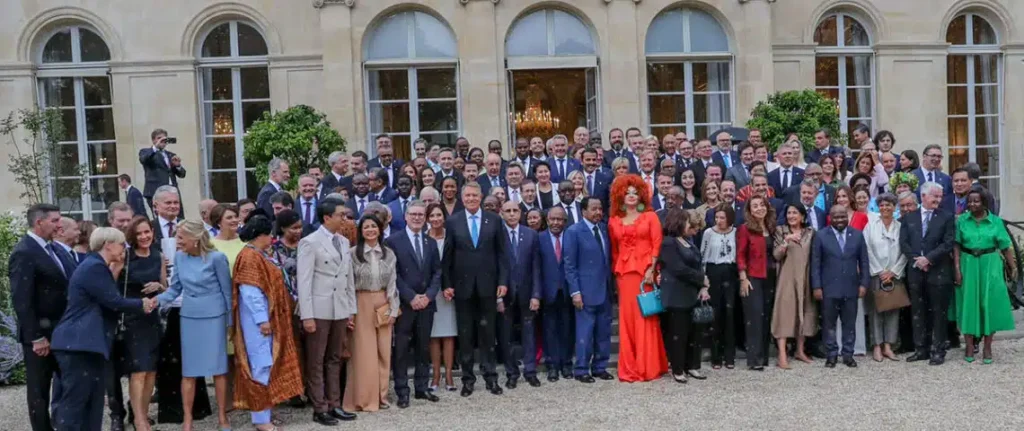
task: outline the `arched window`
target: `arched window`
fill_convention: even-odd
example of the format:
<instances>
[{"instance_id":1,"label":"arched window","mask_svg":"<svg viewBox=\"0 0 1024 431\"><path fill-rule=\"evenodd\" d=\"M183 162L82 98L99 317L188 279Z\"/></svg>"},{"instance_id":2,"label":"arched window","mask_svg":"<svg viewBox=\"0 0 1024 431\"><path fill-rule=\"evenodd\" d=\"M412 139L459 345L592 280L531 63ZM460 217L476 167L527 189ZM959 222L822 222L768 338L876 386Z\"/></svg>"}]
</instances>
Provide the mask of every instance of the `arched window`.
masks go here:
<instances>
[{"instance_id":1,"label":"arched window","mask_svg":"<svg viewBox=\"0 0 1024 431\"><path fill-rule=\"evenodd\" d=\"M419 11L402 11L386 17L369 32L364 46L368 149L375 153L374 136L387 133L392 139L395 157L410 161L412 153L412 142L423 137L429 143L452 147L461 130L458 83L458 60L457 45L454 34L447 25L431 14Z\"/></svg>"},{"instance_id":2,"label":"arched window","mask_svg":"<svg viewBox=\"0 0 1024 431\"><path fill-rule=\"evenodd\" d=\"M814 34L814 41L818 46L816 50L815 79L815 90L837 102L842 133L851 135L850 146L855 150L860 147L852 139L852 131L861 123L872 129L874 107L873 98L873 73L871 40L864 26L854 17L845 13L836 13L827 16L818 25Z\"/></svg>"},{"instance_id":3,"label":"arched window","mask_svg":"<svg viewBox=\"0 0 1024 431\"><path fill-rule=\"evenodd\" d=\"M36 58L40 106L59 110L62 116L65 133L58 145L50 173L53 197L63 213L78 219L85 219L105 223L107 205L119 200L118 169L110 79L108 75L110 55L108 47L96 31L84 26L72 26L58 29L48 34L41 45Z\"/></svg>"},{"instance_id":4,"label":"arched window","mask_svg":"<svg viewBox=\"0 0 1024 431\"><path fill-rule=\"evenodd\" d=\"M689 137L700 138L708 137L709 133L732 124L733 119L732 98L732 56L730 52L728 37L719 22L711 14L695 9L679 8L662 12L653 20L646 35L645 52L647 63L647 86L650 132L659 137L669 133L685 132Z\"/></svg>"},{"instance_id":5,"label":"arched window","mask_svg":"<svg viewBox=\"0 0 1024 431\"><path fill-rule=\"evenodd\" d=\"M949 25L945 38L950 45L947 61L948 170L951 171L969 162L976 162L981 168L981 179L995 196L999 198L1000 158L1000 123L1002 93L1001 88L1001 55L996 31L982 16L972 13L966 13L956 17Z\"/></svg>"},{"instance_id":6,"label":"arched window","mask_svg":"<svg viewBox=\"0 0 1024 431\"><path fill-rule=\"evenodd\" d=\"M203 141L205 194L210 198L222 202L232 202L244 197L257 195L260 185L255 178L254 167L245 165L243 137L252 124L271 109L268 69L268 50L264 37L256 28L244 22L231 21L217 24L201 39L197 48L199 67Z\"/></svg>"}]
</instances>

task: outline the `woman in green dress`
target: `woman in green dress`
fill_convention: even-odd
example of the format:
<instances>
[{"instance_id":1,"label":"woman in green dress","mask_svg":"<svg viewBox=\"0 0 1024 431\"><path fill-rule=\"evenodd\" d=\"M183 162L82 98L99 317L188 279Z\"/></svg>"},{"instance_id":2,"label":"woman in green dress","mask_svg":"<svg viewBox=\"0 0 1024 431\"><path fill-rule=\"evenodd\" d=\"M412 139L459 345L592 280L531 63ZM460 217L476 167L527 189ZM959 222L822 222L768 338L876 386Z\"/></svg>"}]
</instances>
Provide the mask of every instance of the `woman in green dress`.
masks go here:
<instances>
[{"instance_id":1,"label":"woman in green dress","mask_svg":"<svg viewBox=\"0 0 1024 431\"><path fill-rule=\"evenodd\" d=\"M977 337L983 338L983 363L992 364L992 341L994 332L1014 329L1014 321L1005 276L1015 280L1017 270L1009 235L1001 219L989 212L989 205L986 193L979 190L971 190L967 197L967 212L958 217L956 224L956 242L954 248L955 282L958 287L956 294L956 319L966 341L965 361L973 363Z\"/></svg>"}]
</instances>

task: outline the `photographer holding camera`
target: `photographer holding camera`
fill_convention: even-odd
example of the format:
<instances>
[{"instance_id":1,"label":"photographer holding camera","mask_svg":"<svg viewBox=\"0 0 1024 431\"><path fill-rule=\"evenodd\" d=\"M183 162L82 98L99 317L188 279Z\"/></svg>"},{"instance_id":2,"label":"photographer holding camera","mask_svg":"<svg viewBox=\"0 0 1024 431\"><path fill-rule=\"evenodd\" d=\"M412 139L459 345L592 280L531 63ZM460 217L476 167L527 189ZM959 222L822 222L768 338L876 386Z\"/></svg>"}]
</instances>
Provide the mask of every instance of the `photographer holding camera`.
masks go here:
<instances>
[{"instance_id":1,"label":"photographer holding camera","mask_svg":"<svg viewBox=\"0 0 1024 431\"><path fill-rule=\"evenodd\" d=\"M140 150L139 159L144 169L145 175L145 184L143 194L151 212L155 213L152 203L153 194L160 186L169 185L178 188L177 178L184 178L187 172L181 165L181 158L174 153L166 150L167 144L176 144L176 138L169 137L166 130L158 128L151 133L152 147ZM178 216L184 217L183 207Z\"/></svg>"}]
</instances>

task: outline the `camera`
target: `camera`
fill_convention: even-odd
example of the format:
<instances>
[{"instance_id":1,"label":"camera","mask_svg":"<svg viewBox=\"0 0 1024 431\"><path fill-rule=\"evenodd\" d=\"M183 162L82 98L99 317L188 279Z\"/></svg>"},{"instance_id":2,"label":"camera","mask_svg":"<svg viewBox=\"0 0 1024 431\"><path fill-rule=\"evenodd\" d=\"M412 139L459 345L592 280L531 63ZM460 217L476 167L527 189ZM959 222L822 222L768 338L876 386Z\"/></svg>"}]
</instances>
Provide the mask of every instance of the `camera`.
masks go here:
<instances>
[{"instance_id":1,"label":"camera","mask_svg":"<svg viewBox=\"0 0 1024 431\"><path fill-rule=\"evenodd\" d=\"M176 144L177 142L177 138L175 137L168 137L163 141L167 144Z\"/></svg>"}]
</instances>

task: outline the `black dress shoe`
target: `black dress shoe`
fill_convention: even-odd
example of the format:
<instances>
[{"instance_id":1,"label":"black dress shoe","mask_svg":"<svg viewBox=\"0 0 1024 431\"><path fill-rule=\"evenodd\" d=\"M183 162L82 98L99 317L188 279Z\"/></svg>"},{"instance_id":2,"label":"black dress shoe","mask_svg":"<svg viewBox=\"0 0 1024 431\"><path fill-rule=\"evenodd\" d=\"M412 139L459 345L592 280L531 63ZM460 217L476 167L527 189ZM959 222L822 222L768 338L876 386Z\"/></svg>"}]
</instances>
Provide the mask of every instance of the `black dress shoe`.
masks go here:
<instances>
[{"instance_id":1,"label":"black dress shoe","mask_svg":"<svg viewBox=\"0 0 1024 431\"><path fill-rule=\"evenodd\" d=\"M539 387L541 386L541 382L539 380L536 376L530 376L525 378L529 385L533 387Z\"/></svg>"},{"instance_id":2,"label":"black dress shoe","mask_svg":"<svg viewBox=\"0 0 1024 431\"><path fill-rule=\"evenodd\" d=\"M856 368L858 365L854 358L850 357L848 358L844 358L843 362L847 367L852 368Z\"/></svg>"},{"instance_id":3,"label":"black dress shoe","mask_svg":"<svg viewBox=\"0 0 1024 431\"><path fill-rule=\"evenodd\" d=\"M465 384L462 389L461 392L461 396L463 397L467 397L473 394L474 390L473 385L471 384Z\"/></svg>"},{"instance_id":4,"label":"black dress shoe","mask_svg":"<svg viewBox=\"0 0 1024 431\"><path fill-rule=\"evenodd\" d=\"M354 420L358 417L355 413L347 412L340 408L335 408L329 411L330 416L336 419L343 421L349 421Z\"/></svg>"},{"instance_id":5,"label":"black dress shoe","mask_svg":"<svg viewBox=\"0 0 1024 431\"><path fill-rule=\"evenodd\" d=\"M942 365L943 364L945 360L944 356L933 356L929 361L929 365L934 366Z\"/></svg>"},{"instance_id":6,"label":"black dress shoe","mask_svg":"<svg viewBox=\"0 0 1024 431\"><path fill-rule=\"evenodd\" d=\"M517 387L518 379L517 377L512 377L507 379L506 386L509 389L514 389Z\"/></svg>"},{"instance_id":7,"label":"black dress shoe","mask_svg":"<svg viewBox=\"0 0 1024 431\"><path fill-rule=\"evenodd\" d=\"M124 423L121 421L112 421L110 425L110 431L125 431Z\"/></svg>"},{"instance_id":8,"label":"black dress shoe","mask_svg":"<svg viewBox=\"0 0 1024 431\"><path fill-rule=\"evenodd\" d=\"M415 399L421 399L426 400L431 402L435 402L439 401L439 397L430 392L416 392L414 396Z\"/></svg>"},{"instance_id":9,"label":"black dress shoe","mask_svg":"<svg viewBox=\"0 0 1024 431\"><path fill-rule=\"evenodd\" d=\"M931 360L930 355L929 355L925 353L918 352L906 358L905 362L914 362L926 360Z\"/></svg>"},{"instance_id":10,"label":"black dress shoe","mask_svg":"<svg viewBox=\"0 0 1024 431\"><path fill-rule=\"evenodd\" d=\"M597 379L604 380L613 380L616 378L615 377L606 371L601 371L603 372L593 374L593 377Z\"/></svg>"},{"instance_id":11,"label":"black dress shoe","mask_svg":"<svg viewBox=\"0 0 1024 431\"><path fill-rule=\"evenodd\" d=\"M577 376L576 375L575 380L583 383L593 383L596 381L595 380L592 376L588 375L580 375L582 376Z\"/></svg>"},{"instance_id":12,"label":"black dress shoe","mask_svg":"<svg viewBox=\"0 0 1024 431\"><path fill-rule=\"evenodd\" d=\"M570 379L574 377L573 373L571 369L563 369L561 372L561 377L566 379Z\"/></svg>"},{"instance_id":13,"label":"black dress shoe","mask_svg":"<svg viewBox=\"0 0 1024 431\"><path fill-rule=\"evenodd\" d=\"M327 412L320 413L313 413L313 421L321 425L328 426L337 426L339 421L332 416L332 415Z\"/></svg>"},{"instance_id":14,"label":"black dress shoe","mask_svg":"<svg viewBox=\"0 0 1024 431\"><path fill-rule=\"evenodd\" d=\"M408 408L410 404L409 398L408 395L404 395L406 396L399 396L396 404L398 408L403 409Z\"/></svg>"},{"instance_id":15,"label":"black dress shoe","mask_svg":"<svg viewBox=\"0 0 1024 431\"><path fill-rule=\"evenodd\" d=\"M486 385L486 389L491 393L494 395L502 395L503 391L500 385L497 381L493 382L488 382Z\"/></svg>"},{"instance_id":16,"label":"black dress shoe","mask_svg":"<svg viewBox=\"0 0 1024 431\"><path fill-rule=\"evenodd\" d=\"M547 380L550 382L557 382L559 379L559 375L558 371L549 371L547 374Z\"/></svg>"},{"instance_id":17,"label":"black dress shoe","mask_svg":"<svg viewBox=\"0 0 1024 431\"><path fill-rule=\"evenodd\" d=\"M834 357L830 358L827 358L825 363L825 367L828 368L835 368L835 367L837 363L837 359Z\"/></svg>"}]
</instances>

